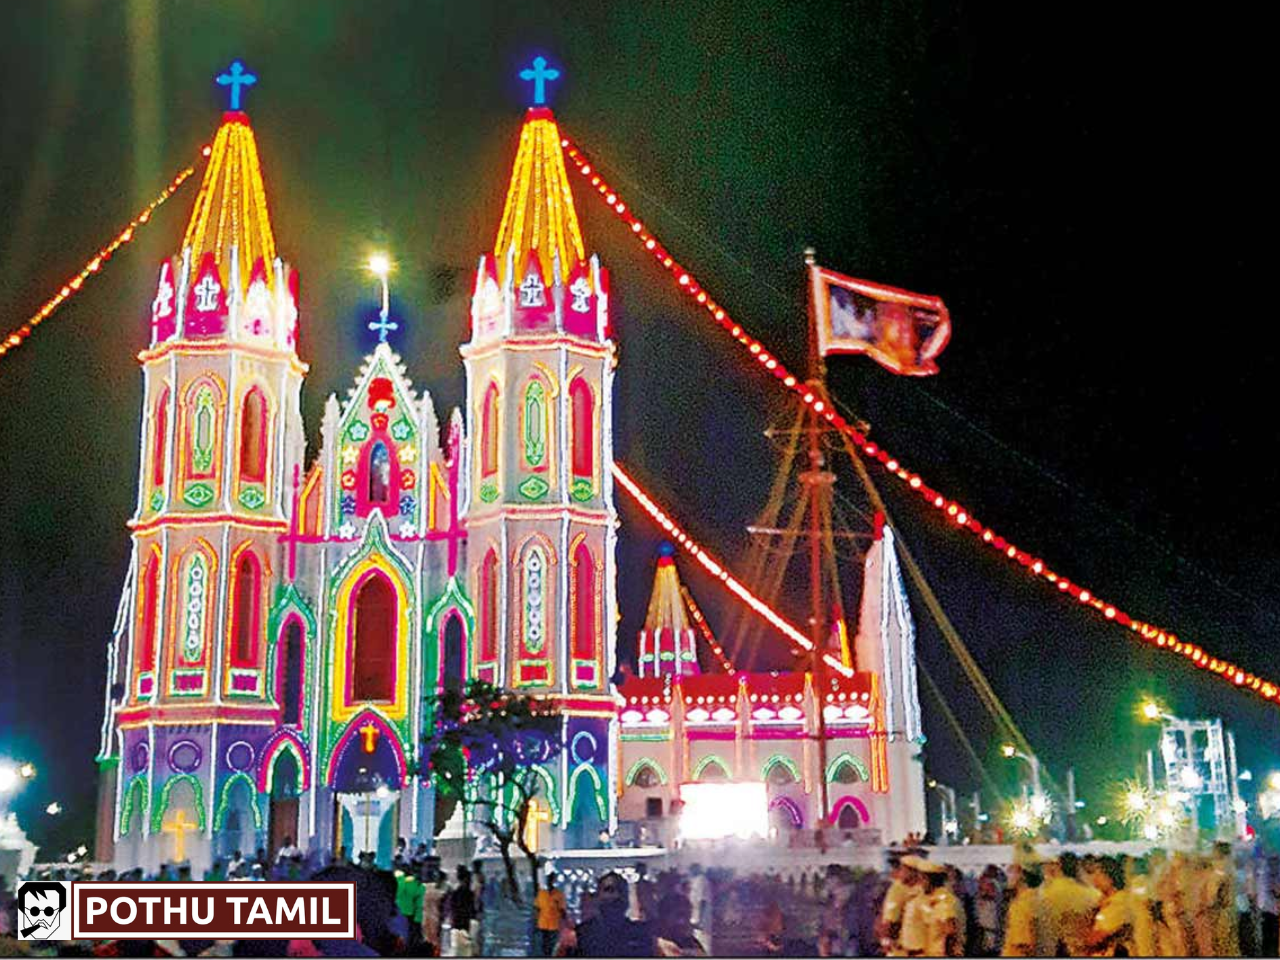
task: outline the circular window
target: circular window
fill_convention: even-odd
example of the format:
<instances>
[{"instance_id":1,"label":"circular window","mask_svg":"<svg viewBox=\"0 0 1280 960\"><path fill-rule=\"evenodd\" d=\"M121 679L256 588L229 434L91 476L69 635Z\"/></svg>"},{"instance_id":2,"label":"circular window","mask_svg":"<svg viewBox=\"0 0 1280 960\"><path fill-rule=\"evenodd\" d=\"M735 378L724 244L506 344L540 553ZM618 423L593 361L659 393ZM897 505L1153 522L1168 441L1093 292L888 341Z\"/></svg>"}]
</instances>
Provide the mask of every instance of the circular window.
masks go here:
<instances>
[{"instance_id":1,"label":"circular window","mask_svg":"<svg viewBox=\"0 0 1280 960\"><path fill-rule=\"evenodd\" d=\"M255 752L250 744L245 741L236 741L229 746L226 755L226 763L230 769L241 772L246 771L252 767L255 757Z\"/></svg>"},{"instance_id":2,"label":"circular window","mask_svg":"<svg viewBox=\"0 0 1280 960\"><path fill-rule=\"evenodd\" d=\"M130 760L132 771L137 772L145 770L149 764L150 752L148 744L144 741L136 744L130 753Z\"/></svg>"},{"instance_id":3,"label":"circular window","mask_svg":"<svg viewBox=\"0 0 1280 960\"><path fill-rule=\"evenodd\" d=\"M201 750L194 741L184 740L176 743L169 749L169 765L174 771L182 773L191 773L200 766L201 758Z\"/></svg>"}]
</instances>

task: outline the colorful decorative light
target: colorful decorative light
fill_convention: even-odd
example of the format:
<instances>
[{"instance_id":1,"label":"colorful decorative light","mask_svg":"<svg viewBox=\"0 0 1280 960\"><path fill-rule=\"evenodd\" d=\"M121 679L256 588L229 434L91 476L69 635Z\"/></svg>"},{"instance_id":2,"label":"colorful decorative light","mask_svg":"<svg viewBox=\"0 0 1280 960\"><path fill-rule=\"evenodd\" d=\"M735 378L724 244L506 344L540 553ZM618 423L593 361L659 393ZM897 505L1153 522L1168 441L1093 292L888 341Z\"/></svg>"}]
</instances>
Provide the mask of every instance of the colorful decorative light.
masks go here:
<instances>
[{"instance_id":1,"label":"colorful decorative light","mask_svg":"<svg viewBox=\"0 0 1280 960\"><path fill-rule=\"evenodd\" d=\"M628 475L618 463L614 462L611 468L614 477L625 491L658 523L672 540L687 551L710 573L721 581L727 589L741 599L763 619L786 636L788 640L806 651L813 651L813 645L810 639L742 585L726 569L670 519L669 515ZM829 654L824 654L823 658L827 665L847 677L853 677L854 671Z\"/></svg>"},{"instance_id":2,"label":"colorful decorative light","mask_svg":"<svg viewBox=\"0 0 1280 960\"><path fill-rule=\"evenodd\" d=\"M619 195L618 191L602 178L587 157L570 138L562 137L560 142L573 166L617 217L627 225L636 239L671 276L678 287L698 304L723 329L748 350L758 364L824 419L830 428L844 435L867 457L903 483L962 530L966 530L1026 570L1106 618L1128 628L1140 640L1183 657L1234 685L1273 702L1280 700L1280 686L1243 669L1228 660L1212 656L1198 645L1180 640L1175 633L1130 616L1123 609L1051 570L1043 560L1025 551L979 521L970 509L927 485L919 474L905 468L899 460L869 438L813 392L801 377L789 371L765 344L751 336L702 286L694 275L678 263Z\"/></svg>"},{"instance_id":3,"label":"colorful decorative light","mask_svg":"<svg viewBox=\"0 0 1280 960\"><path fill-rule=\"evenodd\" d=\"M686 603L691 617L704 640L726 673L731 674L737 672L722 647L716 639L700 609L686 586L681 585L681 593Z\"/></svg>"},{"instance_id":4,"label":"colorful decorative light","mask_svg":"<svg viewBox=\"0 0 1280 960\"><path fill-rule=\"evenodd\" d=\"M131 241L140 227L149 221L153 212L173 195L195 171L194 165L186 168L174 177L160 194L143 209L73 277L66 282L55 295L48 300L21 326L14 330L0 342L0 358L22 345L38 325L51 316L66 300L79 291L86 280L91 276L98 273L119 247ZM209 155L209 147L203 150L204 157Z\"/></svg>"}]
</instances>

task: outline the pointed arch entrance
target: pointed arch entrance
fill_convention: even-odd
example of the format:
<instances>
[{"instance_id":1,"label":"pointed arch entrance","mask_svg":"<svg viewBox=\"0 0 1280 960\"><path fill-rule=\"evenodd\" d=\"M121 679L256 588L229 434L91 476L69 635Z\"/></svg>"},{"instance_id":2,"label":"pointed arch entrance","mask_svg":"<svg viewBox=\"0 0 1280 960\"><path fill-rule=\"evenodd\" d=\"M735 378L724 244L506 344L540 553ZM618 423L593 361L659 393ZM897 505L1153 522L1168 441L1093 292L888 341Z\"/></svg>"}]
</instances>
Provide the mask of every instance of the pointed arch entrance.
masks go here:
<instances>
[{"instance_id":1,"label":"pointed arch entrance","mask_svg":"<svg viewBox=\"0 0 1280 960\"><path fill-rule=\"evenodd\" d=\"M405 781L405 757L395 730L382 717L371 711L365 711L352 720L336 747L329 766L329 780L334 796L333 823L333 850L345 847L350 858L357 859L363 853L372 853L378 866L390 867L399 822L401 788Z\"/></svg>"},{"instance_id":2,"label":"pointed arch entrance","mask_svg":"<svg viewBox=\"0 0 1280 960\"><path fill-rule=\"evenodd\" d=\"M302 786L302 769L297 757L292 749L281 749L272 761L269 776L268 856L272 858L281 847L295 844L298 838L299 802Z\"/></svg>"}]
</instances>

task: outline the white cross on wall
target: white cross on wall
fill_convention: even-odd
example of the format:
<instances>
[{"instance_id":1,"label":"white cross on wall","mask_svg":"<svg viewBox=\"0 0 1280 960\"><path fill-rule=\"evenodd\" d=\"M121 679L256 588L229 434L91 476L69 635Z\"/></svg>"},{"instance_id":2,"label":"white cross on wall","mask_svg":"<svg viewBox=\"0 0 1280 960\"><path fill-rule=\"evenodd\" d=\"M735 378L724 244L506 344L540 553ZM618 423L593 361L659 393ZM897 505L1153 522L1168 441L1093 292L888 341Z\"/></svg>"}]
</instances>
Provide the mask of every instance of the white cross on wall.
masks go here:
<instances>
[{"instance_id":1,"label":"white cross on wall","mask_svg":"<svg viewBox=\"0 0 1280 960\"><path fill-rule=\"evenodd\" d=\"M523 280L520 289L522 307L545 306L545 286L535 275L531 274Z\"/></svg>"},{"instance_id":2,"label":"white cross on wall","mask_svg":"<svg viewBox=\"0 0 1280 960\"><path fill-rule=\"evenodd\" d=\"M570 309L580 313L588 313L590 308L589 299L592 292L592 287L585 277L580 277L568 288L573 297Z\"/></svg>"},{"instance_id":3,"label":"white cross on wall","mask_svg":"<svg viewBox=\"0 0 1280 960\"><path fill-rule=\"evenodd\" d=\"M194 289L196 297L196 309L201 312L211 312L217 309L218 303L218 297L221 287L211 274L206 274L201 281Z\"/></svg>"},{"instance_id":4,"label":"white cross on wall","mask_svg":"<svg viewBox=\"0 0 1280 960\"><path fill-rule=\"evenodd\" d=\"M174 288L167 278L163 274L152 306L154 322L171 311L171 305L174 294Z\"/></svg>"}]
</instances>

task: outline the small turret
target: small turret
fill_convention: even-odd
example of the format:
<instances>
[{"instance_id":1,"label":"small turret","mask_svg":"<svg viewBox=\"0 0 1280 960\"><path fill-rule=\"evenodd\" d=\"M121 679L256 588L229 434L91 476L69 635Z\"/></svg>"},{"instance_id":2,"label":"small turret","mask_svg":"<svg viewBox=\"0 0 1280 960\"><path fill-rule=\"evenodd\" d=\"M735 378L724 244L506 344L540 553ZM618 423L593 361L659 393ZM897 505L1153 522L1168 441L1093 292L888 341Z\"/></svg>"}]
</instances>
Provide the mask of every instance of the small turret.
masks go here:
<instances>
[{"instance_id":1,"label":"small turret","mask_svg":"<svg viewBox=\"0 0 1280 960\"><path fill-rule=\"evenodd\" d=\"M639 634L639 676L686 676L700 673L696 652L696 634L687 610L674 560L674 545L665 542L661 545L655 573L654 585L644 625Z\"/></svg>"}]
</instances>

